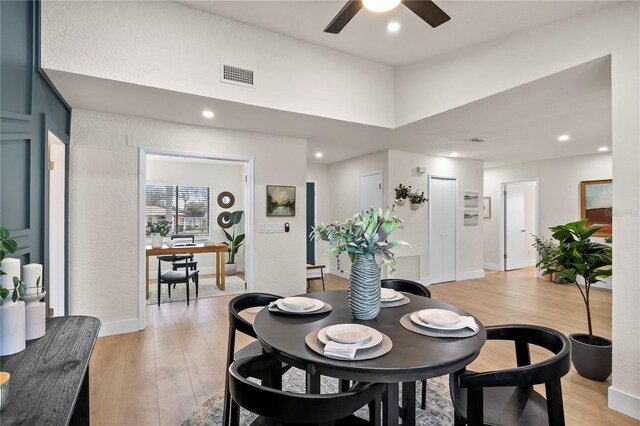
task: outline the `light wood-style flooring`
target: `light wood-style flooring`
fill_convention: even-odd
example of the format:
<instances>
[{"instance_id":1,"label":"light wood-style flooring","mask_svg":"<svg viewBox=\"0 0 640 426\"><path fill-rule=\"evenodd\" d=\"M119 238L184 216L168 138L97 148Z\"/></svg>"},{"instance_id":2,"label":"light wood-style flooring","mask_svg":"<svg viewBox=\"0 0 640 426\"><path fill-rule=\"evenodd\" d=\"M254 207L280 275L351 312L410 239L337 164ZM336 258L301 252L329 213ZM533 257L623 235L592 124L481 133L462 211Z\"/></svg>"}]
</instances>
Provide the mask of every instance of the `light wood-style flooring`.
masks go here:
<instances>
[{"instance_id":1,"label":"light wood-style flooring","mask_svg":"<svg viewBox=\"0 0 640 426\"><path fill-rule=\"evenodd\" d=\"M182 302L147 307L148 327L140 332L99 338L91 362L91 420L93 425L177 425L210 397L223 388L227 337L227 304L232 295L192 301L189 308ZM486 325L510 323L529 323L549 326L567 334L586 331L586 323L583 303L576 288L545 282L535 277L535 270L531 269L491 274L484 278L429 286L433 297L459 306L474 314ZM607 405L607 389L611 382L594 382L582 378L573 369L562 381L567 425L640 425L638 421L609 409ZM489 342L471 368L477 371L515 366L512 345ZM611 338L611 292L593 291L592 308L595 334ZM327 290L346 288L346 280L327 274L326 279ZM321 281L312 281L312 291L321 289ZM534 360L545 355L539 350L533 353ZM239 346L251 340L239 336Z\"/></svg>"}]
</instances>

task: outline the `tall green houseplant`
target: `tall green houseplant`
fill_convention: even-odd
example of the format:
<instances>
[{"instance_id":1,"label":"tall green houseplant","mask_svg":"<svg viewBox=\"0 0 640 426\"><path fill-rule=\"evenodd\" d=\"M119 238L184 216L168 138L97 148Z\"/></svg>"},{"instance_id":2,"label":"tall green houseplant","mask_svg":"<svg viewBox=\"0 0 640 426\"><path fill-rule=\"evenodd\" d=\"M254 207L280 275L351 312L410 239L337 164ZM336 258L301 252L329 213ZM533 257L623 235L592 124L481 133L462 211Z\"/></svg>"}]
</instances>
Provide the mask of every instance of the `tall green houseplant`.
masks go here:
<instances>
[{"instance_id":1,"label":"tall green houseplant","mask_svg":"<svg viewBox=\"0 0 640 426\"><path fill-rule=\"evenodd\" d=\"M558 241L557 251L541 259L537 266L542 266L544 275L556 273L556 281L560 283L572 283L576 285L585 303L589 338L590 343L594 340L592 325L592 319L590 307L590 295L591 285L612 275L612 248L607 245L593 241L589 238L604 226L600 225L592 225L587 227L587 220L581 220L550 228L552 232L552 237ZM582 277L584 281L584 289L578 282L578 277ZM557 270L554 265L560 266L562 270Z\"/></svg>"},{"instance_id":2,"label":"tall green houseplant","mask_svg":"<svg viewBox=\"0 0 640 426\"><path fill-rule=\"evenodd\" d=\"M227 264L235 264L235 257L239 249L243 244L245 238L245 234L236 234L236 226L241 222L244 211L235 211L229 214L228 220L231 224L232 228L232 234L223 229L223 230L228 241L228 251L229 255Z\"/></svg>"}]
</instances>

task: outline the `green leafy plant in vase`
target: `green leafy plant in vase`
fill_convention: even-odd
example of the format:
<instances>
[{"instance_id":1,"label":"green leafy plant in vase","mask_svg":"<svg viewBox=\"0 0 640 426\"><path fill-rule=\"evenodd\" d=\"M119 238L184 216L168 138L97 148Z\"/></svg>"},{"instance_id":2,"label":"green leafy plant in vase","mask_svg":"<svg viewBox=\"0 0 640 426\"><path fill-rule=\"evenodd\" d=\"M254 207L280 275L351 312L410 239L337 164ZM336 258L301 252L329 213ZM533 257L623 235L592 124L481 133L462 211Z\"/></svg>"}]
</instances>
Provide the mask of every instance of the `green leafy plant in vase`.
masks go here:
<instances>
[{"instance_id":1,"label":"green leafy plant in vase","mask_svg":"<svg viewBox=\"0 0 640 426\"><path fill-rule=\"evenodd\" d=\"M425 197L424 192L412 192L409 196L410 203L411 209L415 211L419 209L421 205L428 201L429 200Z\"/></svg>"},{"instance_id":2,"label":"green leafy plant in vase","mask_svg":"<svg viewBox=\"0 0 640 426\"><path fill-rule=\"evenodd\" d=\"M595 224L588 227L586 219L550 228L553 238L558 241L557 251L541 259L537 266L543 268L545 274L555 274L557 283L572 283L576 285L585 304L588 330L588 334L578 333L569 335L572 346L572 361L578 373L587 378L594 380L606 380L611 373L612 351L612 344L610 340L593 334L590 293L592 285L607 278L612 275L612 248L608 245L597 242L589 238L604 226Z\"/></svg>"},{"instance_id":3,"label":"green leafy plant in vase","mask_svg":"<svg viewBox=\"0 0 640 426\"><path fill-rule=\"evenodd\" d=\"M164 219L154 223L152 222L147 222L146 235L152 237L152 241L151 244L153 248L161 248L163 243L163 238L168 236L171 231L171 223Z\"/></svg>"},{"instance_id":4,"label":"green leafy plant in vase","mask_svg":"<svg viewBox=\"0 0 640 426\"><path fill-rule=\"evenodd\" d=\"M406 200L409 196L411 192L411 186L404 186L401 182L395 189L395 204L399 206L403 206L406 202Z\"/></svg>"},{"instance_id":5,"label":"green leafy plant in vase","mask_svg":"<svg viewBox=\"0 0 640 426\"><path fill-rule=\"evenodd\" d=\"M397 228L402 227L402 220L392 215L393 209L388 207L384 211L380 209L371 209L367 212L362 212L342 223L337 222L329 225L317 224L309 237L329 242L331 247L329 254L337 256L346 251L352 263L349 282L349 289L348 302L351 313L354 318L364 320L375 318L379 312L381 299L380 280L380 267L385 264L389 266L392 272L395 267L395 261L392 249L409 244L403 241L388 241L389 234ZM380 266L376 261L377 258L381 260Z\"/></svg>"},{"instance_id":6,"label":"green leafy plant in vase","mask_svg":"<svg viewBox=\"0 0 640 426\"><path fill-rule=\"evenodd\" d=\"M237 266L235 262L235 258L238 252L239 248L244 244L245 234L236 234L236 226L241 222L244 211L234 211L227 217L232 227L232 232L230 233L223 229L228 242L228 260L225 266L225 275L234 275L237 271Z\"/></svg>"}]
</instances>

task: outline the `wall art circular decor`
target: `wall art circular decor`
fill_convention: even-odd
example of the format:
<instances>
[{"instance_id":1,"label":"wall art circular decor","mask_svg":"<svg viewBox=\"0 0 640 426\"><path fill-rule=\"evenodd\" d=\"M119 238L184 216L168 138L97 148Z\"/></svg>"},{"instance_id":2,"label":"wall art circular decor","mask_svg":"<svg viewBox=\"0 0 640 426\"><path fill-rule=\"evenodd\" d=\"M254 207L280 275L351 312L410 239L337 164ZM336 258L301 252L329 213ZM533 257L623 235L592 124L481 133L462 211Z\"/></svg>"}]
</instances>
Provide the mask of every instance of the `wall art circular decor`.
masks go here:
<instances>
[{"instance_id":1,"label":"wall art circular decor","mask_svg":"<svg viewBox=\"0 0 640 426\"><path fill-rule=\"evenodd\" d=\"M227 191L225 191L220 193L217 199L217 201L220 207L225 208L229 208L233 206L235 202L235 198L233 194Z\"/></svg>"},{"instance_id":2,"label":"wall art circular decor","mask_svg":"<svg viewBox=\"0 0 640 426\"><path fill-rule=\"evenodd\" d=\"M232 225L231 220L230 222L229 217L231 213L227 211L220 213L217 218L217 222L219 226L226 229L226 228L230 228Z\"/></svg>"}]
</instances>

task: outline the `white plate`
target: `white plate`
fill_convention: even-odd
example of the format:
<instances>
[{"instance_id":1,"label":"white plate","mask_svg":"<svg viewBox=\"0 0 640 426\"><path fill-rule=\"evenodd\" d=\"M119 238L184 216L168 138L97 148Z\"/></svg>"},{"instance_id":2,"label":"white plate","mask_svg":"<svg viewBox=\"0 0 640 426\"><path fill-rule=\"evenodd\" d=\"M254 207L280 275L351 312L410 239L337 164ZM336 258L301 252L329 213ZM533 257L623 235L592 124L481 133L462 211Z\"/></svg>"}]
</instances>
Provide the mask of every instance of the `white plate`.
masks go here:
<instances>
[{"instance_id":1,"label":"white plate","mask_svg":"<svg viewBox=\"0 0 640 426\"><path fill-rule=\"evenodd\" d=\"M426 323L420 319L417 312L413 312L410 316L411 321L420 326L440 330L459 330L465 328L465 325L460 322L449 326L439 326L427 323Z\"/></svg>"},{"instance_id":2,"label":"white plate","mask_svg":"<svg viewBox=\"0 0 640 426\"><path fill-rule=\"evenodd\" d=\"M316 305L315 300L317 299L313 299L305 297L286 297L280 300L282 304L291 310L302 311L310 309Z\"/></svg>"},{"instance_id":3,"label":"white plate","mask_svg":"<svg viewBox=\"0 0 640 426\"><path fill-rule=\"evenodd\" d=\"M351 344L352 343L361 343L371 338L372 334L372 328L358 324L338 324L329 327L326 331L326 335L332 340L341 343Z\"/></svg>"},{"instance_id":4,"label":"white plate","mask_svg":"<svg viewBox=\"0 0 640 426\"><path fill-rule=\"evenodd\" d=\"M395 300L395 299L398 295L398 294L394 289L386 288L381 288L381 299L384 301Z\"/></svg>"},{"instance_id":5,"label":"white plate","mask_svg":"<svg viewBox=\"0 0 640 426\"><path fill-rule=\"evenodd\" d=\"M425 309L418 312L419 318L424 322L432 325L441 326L450 326L459 322L461 317L456 313L452 311L441 309Z\"/></svg>"},{"instance_id":6,"label":"white plate","mask_svg":"<svg viewBox=\"0 0 640 426\"><path fill-rule=\"evenodd\" d=\"M286 305L282 303L283 298L276 301L276 306L283 311L290 312L301 313L305 313L314 312L323 308L324 306L324 302L314 299L309 299L314 301L314 305L310 308L302 310L298 309L291 309Z\"/></svg>"},{"instance_id":7,"label":"white plate","mask_svg":"<svg viewBox=\"0 0 640 426\"><path fill-rule=\"evenodd\" d=\"M389 299L381 299L381 302L384 303L397 301L403 299L404 295L398 292L396 292L396 294L393 298Z\"/></svg>"},{"instance_id":8,"label":"white plate","mask_svg":"<svg viewBox=\"0 0 640 426\"><path fill-rule=\"evenodd\" d=\"M358 349L365 349L373 347L381 343L383 339L383 337L381 333L374 329L371 329L371 336L369 340L359 346ZM327 335L327 329L332 326L329 326L322 329L318 332L318 340L325 345L331 340Z\"/></svg>"}]
</instances>

